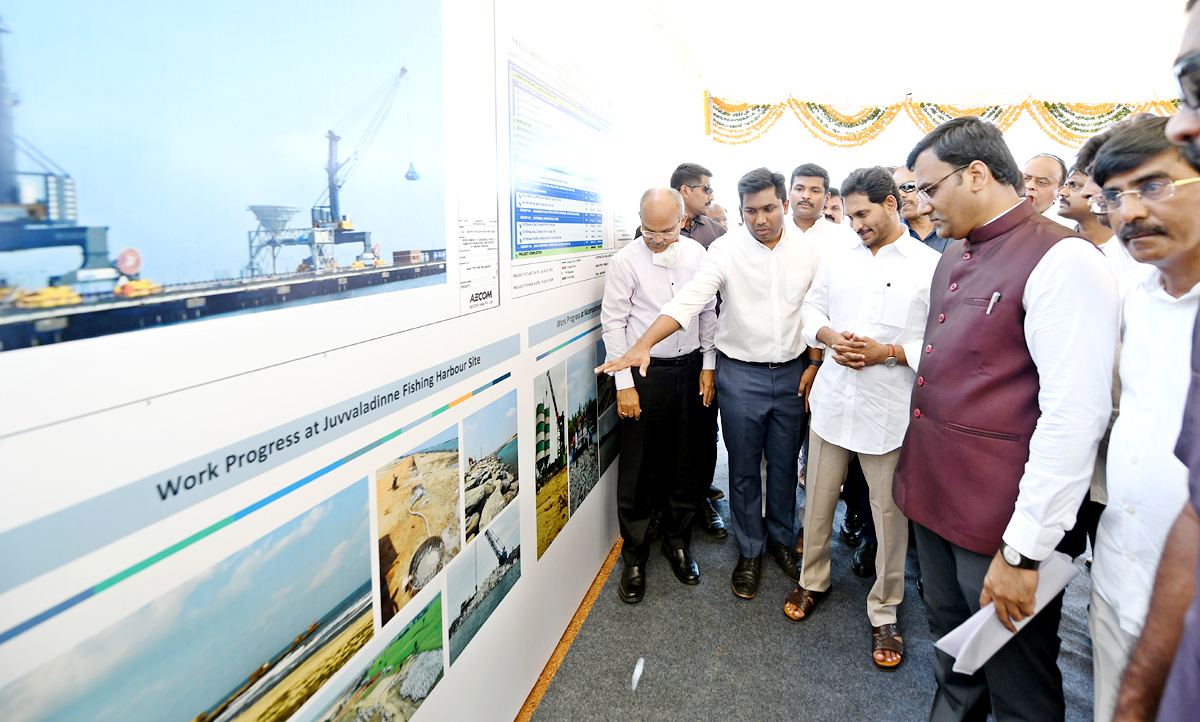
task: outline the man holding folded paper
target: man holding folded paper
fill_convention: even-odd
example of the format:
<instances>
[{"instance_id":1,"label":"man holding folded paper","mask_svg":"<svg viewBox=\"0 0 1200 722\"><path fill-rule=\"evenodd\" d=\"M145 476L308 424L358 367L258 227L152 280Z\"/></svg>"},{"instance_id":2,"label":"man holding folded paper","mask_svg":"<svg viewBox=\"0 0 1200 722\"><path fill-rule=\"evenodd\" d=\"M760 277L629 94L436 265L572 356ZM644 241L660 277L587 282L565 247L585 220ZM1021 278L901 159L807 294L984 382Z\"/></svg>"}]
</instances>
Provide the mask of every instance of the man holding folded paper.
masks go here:
<instances>
[{"instance_id":1,"label":"man holding folded paper","mask_svg":"<svg viewBox=\"0 0 1200 722\"><path fill-rule=\"evenodd\" d=\"M998 128L973 116L942 123L917 144L906 160L916 179L920 213L928 215L940 237L953 239L940 260L932 282L929 313L908 426L894 478L894 498L903 514L914 522L928 621L934 637L946 635L991 601L1005 628L1033 615L1040 563L1053 553L1089 488L1097 447L1111 414L1111 383L1117 342L1117 280L1094 245L1038 215L1022 196L1024 179ZM990 710L997 722L1064 719L1065 707L1057 660L1062 596L1058 594L977 672L970 675L953 672L954 659L939 649L933 666L938 685L930 720L983 720Z\"/></svg>"}]
</instances>

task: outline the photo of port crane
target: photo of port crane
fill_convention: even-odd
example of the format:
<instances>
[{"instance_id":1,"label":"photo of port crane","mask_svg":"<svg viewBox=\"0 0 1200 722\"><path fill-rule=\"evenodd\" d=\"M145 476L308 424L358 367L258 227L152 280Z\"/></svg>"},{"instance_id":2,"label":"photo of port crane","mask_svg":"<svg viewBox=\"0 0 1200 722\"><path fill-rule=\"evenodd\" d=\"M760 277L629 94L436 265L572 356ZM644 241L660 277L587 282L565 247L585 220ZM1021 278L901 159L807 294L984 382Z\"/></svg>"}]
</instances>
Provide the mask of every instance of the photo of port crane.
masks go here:
<instances>
[{"instance_id":1,"label":"photo of port crane","mask_svg":"<svg viewBox=\"0 0 1200 722\"><path fill-rule=\"evenodd\" d=\"M75 37L79 48L58 37L65 31L51 9L15 8L0 23L0 352L445 283L447 266L442 159L440 7L403 9L424 27L402 51L389 51L391 67L367 64L376 53L318 44L297 55L289 39L271 31L279 19L256 9L248 12L246 31L258 30L256 43L244 44L225 33L204 34L211 17L186 26L215 58L187 52L197 46L180 39L158 62L172 66L179 87L203 88L217 77L225 83L203 104L204 93L158 92L155 64L109 52L103 31ZM125 17L119 30L153 37L182 32L168 13ZM132 92L91 95L91 85L70 81L89 72L116 77ZM320 71L339 78L337 92L312 94L312 76ZM159 155L144 165L125 156L139 144L153 145ZM246 92L273 99L249 110L227 101ZM93 15L98 29L118 26L101 9L83 6L80 15ZM118 122L105 134L105 117L142 113L145 123ZM147 98L146 107L111 107L129 95ZM317 197L305 217L287 200ZM264 62L287 53L291 67ZM322 12L311 19L314 32L328 20ZM293 105L279 99L290 93L304 100ZM84 146L63 135L70 133L91 140Z\"/></svg>"}]
</instances>

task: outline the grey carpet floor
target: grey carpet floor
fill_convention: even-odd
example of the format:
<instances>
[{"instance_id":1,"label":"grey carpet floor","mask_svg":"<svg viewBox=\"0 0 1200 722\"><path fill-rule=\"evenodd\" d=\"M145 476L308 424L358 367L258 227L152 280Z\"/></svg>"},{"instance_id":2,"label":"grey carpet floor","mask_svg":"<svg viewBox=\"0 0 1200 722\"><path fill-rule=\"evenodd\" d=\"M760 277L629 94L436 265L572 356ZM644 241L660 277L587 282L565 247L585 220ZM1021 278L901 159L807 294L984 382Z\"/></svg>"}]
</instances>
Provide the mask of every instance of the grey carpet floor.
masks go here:
<instances>
[{"instance_id":1,"label":"grey carpet floor","mask_svg":"<svg viewBox=\"0 0 1200 722\"><path fill-rule=\"evenodd\" d=\"M646 599L632 606L619 601L616 591L622 564L618 561L532 718L537 722L568 720L719 720L723 721L802 720L809 722L860 720L925 720L935 687L932 669L933 643L917 591L915 547L909 550L905 597L898 619L907 647L906 660L894 673L875 670L870 657L870 629L865 604L872 580L858 578L850 570L851 549L835 535L833 543L833 592L803 624L790 623L783 613L783 602L795 585L767 558L759 593L752 601L735 597L730 588L730 575L739 555L733 535L718 541L698 532L692 546L703 578L697 587L680 584L657 549L649 560ZM1060 634L1063 640L1059 661L1066 693L1067 721L1084 722L1092 719L1091 651L1086 611L1091 581L1085 569L1067 588ZM727 491L727 469L724 446L719 444L717 485ZM645 661L636 692L630 685L637 660ZM839 503L835 528L840 527L845 504ZM728 521L728 506L724 500L717 505ZM797 496L802 519L803 490Z\"/></svg>"}]
</instances>

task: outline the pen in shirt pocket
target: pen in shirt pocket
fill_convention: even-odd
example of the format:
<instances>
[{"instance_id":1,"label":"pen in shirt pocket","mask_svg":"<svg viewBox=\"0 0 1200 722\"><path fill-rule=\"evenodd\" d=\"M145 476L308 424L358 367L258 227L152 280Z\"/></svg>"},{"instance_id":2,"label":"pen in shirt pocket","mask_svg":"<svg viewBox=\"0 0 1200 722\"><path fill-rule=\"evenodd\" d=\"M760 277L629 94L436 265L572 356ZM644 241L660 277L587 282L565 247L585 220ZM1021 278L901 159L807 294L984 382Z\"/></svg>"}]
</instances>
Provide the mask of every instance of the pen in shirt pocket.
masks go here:
<instances>
[{"instance_id":1,"label":"pen in shirt pocket","mask_svg":"<svg viewBox=\"0 0 1200 722\"><path fill-rule=\"evenodd\" d=\"M1001 294L999 291L995 291L992 295L989 303L986 310L985 315L990 315L992 311L993 307L1001 298Z\"/></svg>"}]
</instances>

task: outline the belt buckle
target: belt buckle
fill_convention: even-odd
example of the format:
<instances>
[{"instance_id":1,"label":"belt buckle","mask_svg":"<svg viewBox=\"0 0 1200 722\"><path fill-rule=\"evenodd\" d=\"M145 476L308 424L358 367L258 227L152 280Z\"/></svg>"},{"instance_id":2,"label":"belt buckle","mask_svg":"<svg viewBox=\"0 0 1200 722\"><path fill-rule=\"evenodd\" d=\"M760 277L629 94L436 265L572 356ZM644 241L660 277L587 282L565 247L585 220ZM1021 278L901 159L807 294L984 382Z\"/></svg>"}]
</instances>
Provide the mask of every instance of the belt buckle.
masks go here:
<instances>
[{"instance_id":1,"label":"belt buckle","mask_svg":"<svg viewBox=\"0 0 1200 722\"><path fill-rule=\"evenodd\" d=\"M768 362L768 368L771 370L785 366L787 362Z\"/></svg>"}]
</instances>

